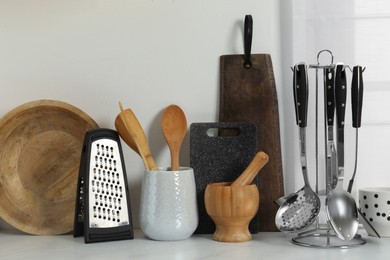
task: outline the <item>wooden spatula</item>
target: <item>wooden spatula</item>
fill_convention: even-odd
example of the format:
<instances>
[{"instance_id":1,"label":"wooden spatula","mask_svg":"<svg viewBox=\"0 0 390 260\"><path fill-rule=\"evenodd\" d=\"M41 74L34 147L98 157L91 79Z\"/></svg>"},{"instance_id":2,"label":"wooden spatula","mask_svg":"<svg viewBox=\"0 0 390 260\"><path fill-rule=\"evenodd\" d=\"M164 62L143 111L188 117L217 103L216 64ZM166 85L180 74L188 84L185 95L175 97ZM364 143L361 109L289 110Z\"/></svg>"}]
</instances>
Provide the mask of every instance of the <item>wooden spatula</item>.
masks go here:
<instances>
[{"instance_id":1,"label":"wooden spatula","mask_svg":"<svg viewBox=\"0 0 390 260\"><path fill-rule=\"evenodd\" d=\"M144 165L147 170L158 170L157 166L150 151L146 135L143 129L135 115L131 109L124 110L122 105L120 102L119 104L121 111L118 115L115 121L115 125L117 130L119 134L126 143L143 158Z\"/></svg>"}]
</instances>

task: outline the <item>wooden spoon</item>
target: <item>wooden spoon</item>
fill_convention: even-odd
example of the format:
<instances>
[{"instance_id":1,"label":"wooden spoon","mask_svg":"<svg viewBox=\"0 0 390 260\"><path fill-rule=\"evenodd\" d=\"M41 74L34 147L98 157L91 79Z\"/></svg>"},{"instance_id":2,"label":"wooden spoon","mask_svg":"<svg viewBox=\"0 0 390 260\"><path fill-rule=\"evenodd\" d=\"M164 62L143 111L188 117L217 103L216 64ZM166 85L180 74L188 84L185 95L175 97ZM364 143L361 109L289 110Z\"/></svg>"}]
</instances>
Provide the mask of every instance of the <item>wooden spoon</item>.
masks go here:
<instances>
[{"instance_id":1,"label":"wooden spoon","mask_svg":"<svg viewBox=\"0 0 390 260\"><path fill-rule=\"evenodd\" d=\"M124 110L121 103L119 103L120 108L121 112L117 117L115 121L116 123L115 125L119 134L128 145L142 157L146 170L159 170L151 154L148 144L147 138L143 129L135 115L131 109Z\"/></svg>"},{"instance_id":2,"label":"wooden spoon","mask_svg":"<svg viewBox=\"0 0 390 260\"><path fill-rule=\"evenodd\" d=\"M171 170L176 171L180 169L179 159L180 149L182 143L187 131L187 124L186 117L184 113L180 107L176 105L169 105L164 111L162 116L161 125L163 133L170 150L171 156Z\"/></svg>"},{"instance_id":3,"label":"wooden spoon","mask_svg":"<svg viewBox=\"0 0 390 260\"><path fill-rule=\"evenodd\" d=\"M247 185L251 184L253 180L258 173L267 163L269 159L268 155L262 151L259 151L254 157L251 162L247 167L235 181L231 184L232 186L241 185Z\"/></svg>"}]
</instances>

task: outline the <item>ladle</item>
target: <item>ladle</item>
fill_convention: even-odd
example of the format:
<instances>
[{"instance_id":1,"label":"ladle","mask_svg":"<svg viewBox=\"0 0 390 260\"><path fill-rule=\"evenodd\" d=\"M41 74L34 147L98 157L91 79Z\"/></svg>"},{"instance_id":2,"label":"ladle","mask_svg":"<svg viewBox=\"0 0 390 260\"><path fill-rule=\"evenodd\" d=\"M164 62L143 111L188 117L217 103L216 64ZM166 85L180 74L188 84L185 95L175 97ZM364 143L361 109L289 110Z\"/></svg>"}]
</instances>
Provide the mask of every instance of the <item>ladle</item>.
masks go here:
<instances>
[{"instance_id":1,"label":"ladle","mask_svg":"<svg viewBox=\"0 0 390 260\"><path fill-rule=\"evenodd\" d=\"M180 153L180 148L187 131L187 124L186 117L184 113L180 107L176 105L169 105L164 111L162 116L161 125L164 136L167 143L169 147L171 156L171 170L176 171L180 169L180 159L179 161Z\"/></svg>"},{"instance_id":2,"label":"ladle","mask_svg":"<svg viewBox=\"0 0 390 260\"><path fill-rule=\"evenodd\" d=\"M335 97L336 109L337 131L337 146L338 168L338 180L335 189L330 191L326 200L326 205L327 217L338 238L349 241L354 238L358 229L358 212L355 200L351 194L344 190L343 186L344 172L344 124L346 100L347 93L345 68L341 62L336 65L335 84Z\"/></svg>"},{"instance_id":3,"label":"ladle","mask_svg":"<svg viewBox=\"0 0 390 260\"><path fill-rule=\"evenodd\" d=\"M135 115L131 109L124 110L122 105L120 102L119 104L121 111L118 115L115 121L115 125L119 134L126 143L143 158L144 165L147 170L159 170L151 154L148 144L147 138L145 133L143 129Z\"/></svg>"}]
</instances>

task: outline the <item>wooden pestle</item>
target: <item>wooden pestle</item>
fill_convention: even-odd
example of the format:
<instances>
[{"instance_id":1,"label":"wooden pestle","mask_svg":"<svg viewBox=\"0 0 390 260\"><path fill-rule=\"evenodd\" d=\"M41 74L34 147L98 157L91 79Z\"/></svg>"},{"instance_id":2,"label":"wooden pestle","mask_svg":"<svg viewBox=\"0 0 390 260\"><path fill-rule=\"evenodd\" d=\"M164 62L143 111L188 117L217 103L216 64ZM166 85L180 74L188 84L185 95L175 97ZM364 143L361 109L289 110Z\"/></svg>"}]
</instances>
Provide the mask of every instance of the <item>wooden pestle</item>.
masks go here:
<instances>
[{"instance_id":1,"label":"wooden pestle","mask_svg":"<svg viewBox=\"0 0 390 260\"><path fill-rule=\"evenodd\" d=\"M259 151L254 157L251 162L247 167L241 174L231 185L232 186L245 185L250 185L258 173L267 163L269 159L268 155L264 152L263 151Z\"/></svg>"}]
</instances>

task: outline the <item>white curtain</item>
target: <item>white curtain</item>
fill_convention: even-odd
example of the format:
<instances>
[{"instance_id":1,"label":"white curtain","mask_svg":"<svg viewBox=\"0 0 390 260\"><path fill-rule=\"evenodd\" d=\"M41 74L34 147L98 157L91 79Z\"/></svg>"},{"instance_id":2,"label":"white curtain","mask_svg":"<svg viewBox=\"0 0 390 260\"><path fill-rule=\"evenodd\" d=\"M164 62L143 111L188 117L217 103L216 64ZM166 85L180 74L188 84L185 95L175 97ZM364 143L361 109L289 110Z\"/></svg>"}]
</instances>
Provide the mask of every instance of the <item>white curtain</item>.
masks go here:
<instances>
[{"instance_id":1,"label":"white curtain","mask_svg":"<svg viewBox=\"0 0 390 260\"><path fill-rule=\"evenodd\" d=\"M317 54L320 50L327 49L331 50L334 56L334 62L342 62L349 66L360 65L367 68L363 74L364 88L362 126L359 130L359 152L357 173L353 193L356 197L359 187L376 186L390 186L390 1L382 0L332 0L328 1L312 0L295 0L291 2L281 0L282 24L282 44L284 65L283 72L283 97L285 101L284 111L287 125L292 127L293 121L287 117L294 117L292 110L292 77L289 67L299 62L303 61L308 64L317 64ZM311 69L309 73L310 90L309 111L308 143L310 178L314 187L315 159L315 97L316 89L315 70ZM286 159L285 164L286 191L290 192L294 189L299 188L303 182L299 162L297 141L286 140L286 157L294 153L294 161ZM355 129L351 127L350 88L348 88L348 105L346 113L345 168L345 188L352 175L354 167ZM323 103L322 71L319 71L319 120L320 124L319 145L319 175L320 189L324 174L324 170ZM330 64L330 56L324 53L320 58L320 64ZM352 73L348 73L348 85L350 85Z\"/></svg>"}]
</instances>

